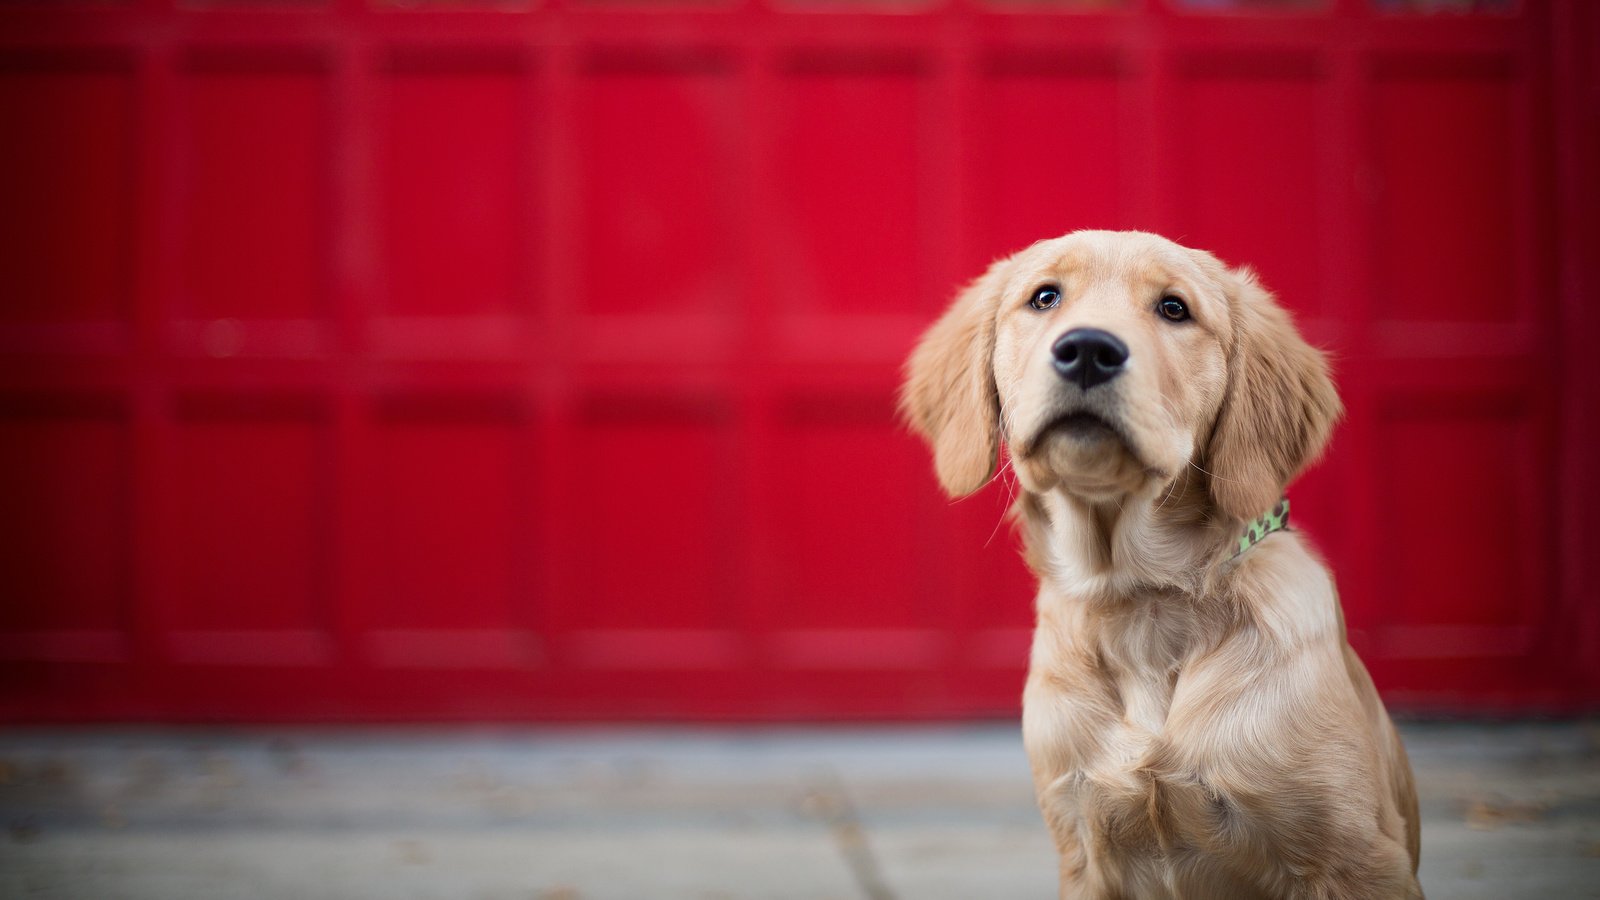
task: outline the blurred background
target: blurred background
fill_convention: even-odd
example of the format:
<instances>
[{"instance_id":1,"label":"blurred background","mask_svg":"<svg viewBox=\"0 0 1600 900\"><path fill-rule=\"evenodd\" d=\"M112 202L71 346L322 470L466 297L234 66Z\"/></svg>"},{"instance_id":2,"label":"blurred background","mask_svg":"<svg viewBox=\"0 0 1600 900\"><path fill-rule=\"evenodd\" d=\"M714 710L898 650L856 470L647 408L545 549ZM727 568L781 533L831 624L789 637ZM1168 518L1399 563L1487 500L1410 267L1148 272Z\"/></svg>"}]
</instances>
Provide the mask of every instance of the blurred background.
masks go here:
<instances>
[{"instance_id":1,"label":"blurred background","mask_svg":"<svg viewBox=\"0 0 1600 900\"><path fill-rule=\"evenodd\" d=\"M1600 697L1594 334L1599 16L1580 0L1125 0L566 0L494 3L135 0L4 5L0 22L0 714L12 722L742 721L947 720L1015 717L1031 619L1031 585L1003 519L1005 484L953 505L938 495L926 451L894 421L899 364L957 287L997 255L1078 227L1150 229L1256 267L1336 364L1350 412L1326 461L1292 490L1295 514L1336 568L1353 638L1393 708L1420 712L1575 712Z\"/></svg>"}]
</instances>

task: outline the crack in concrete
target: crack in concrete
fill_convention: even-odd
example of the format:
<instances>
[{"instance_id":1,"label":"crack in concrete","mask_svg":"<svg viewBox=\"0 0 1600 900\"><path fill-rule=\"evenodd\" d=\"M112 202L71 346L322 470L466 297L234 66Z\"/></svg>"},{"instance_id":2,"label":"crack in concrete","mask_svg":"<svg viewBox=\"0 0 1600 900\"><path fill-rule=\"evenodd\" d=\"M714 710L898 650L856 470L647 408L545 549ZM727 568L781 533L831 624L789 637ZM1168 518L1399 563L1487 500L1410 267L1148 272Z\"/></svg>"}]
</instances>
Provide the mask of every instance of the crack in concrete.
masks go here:
<instances>
[{"instance_id":1,"label":"crack in concrete","mask_svg":"<svg viewBox=\"0 0 1600 900\"><path fill-rule=\"evenodd\" d=\"M829 769L818 776L808 789L804 802L805 810L820 819L828 828L848 868L867 900L895 900L896 896L883 877L882 871L872 851L859 817L837 772Z\"/></svg>"}]
</instances>

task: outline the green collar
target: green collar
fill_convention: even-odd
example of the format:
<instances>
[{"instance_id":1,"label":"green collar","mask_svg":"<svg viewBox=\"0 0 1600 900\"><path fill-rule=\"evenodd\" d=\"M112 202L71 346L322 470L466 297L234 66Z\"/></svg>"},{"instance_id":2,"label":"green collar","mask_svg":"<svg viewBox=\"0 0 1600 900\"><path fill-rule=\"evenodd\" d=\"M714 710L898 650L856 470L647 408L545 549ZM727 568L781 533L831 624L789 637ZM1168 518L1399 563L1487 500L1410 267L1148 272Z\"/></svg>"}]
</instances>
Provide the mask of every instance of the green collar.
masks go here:
<instances>
[{"instance_id":1,"label":"green collar","mask_svg":"<svg viewBox=\"0 0 1600 900\"><path fill-rule=\"evenodd\" d=\"M1266 538L1270 533L1288 528L1290 501L1285 497L1278 502L1273 509L1247 524L1244 532L1238 539L1238 549L1233 558L1238 557Z\"/></svg>"}]
</instances>

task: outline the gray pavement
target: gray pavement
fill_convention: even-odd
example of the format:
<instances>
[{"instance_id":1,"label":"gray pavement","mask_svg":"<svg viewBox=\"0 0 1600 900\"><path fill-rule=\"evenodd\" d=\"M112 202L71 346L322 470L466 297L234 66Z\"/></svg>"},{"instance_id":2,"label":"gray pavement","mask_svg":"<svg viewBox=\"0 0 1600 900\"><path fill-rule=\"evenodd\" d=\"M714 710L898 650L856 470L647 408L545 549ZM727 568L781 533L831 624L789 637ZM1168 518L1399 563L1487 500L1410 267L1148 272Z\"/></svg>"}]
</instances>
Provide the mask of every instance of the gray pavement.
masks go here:
<instances>
[{"instance_id":1,"label":"gray pavement","mask_svg":"<svg viewBox=\"0 0 1600 900\"><path fill-rule=\"evenodd\" d=\"M1053 898L1053 853L1034 804L1015 723L980 726L703 730L102 729L9 731L0 743L0 897L180 900L222 898L515 898L519 900L691 900L867 898ZM1422 879L1431 898L1600 898L1600 722L1408 723L1403 728L1420 782L1424 819Z\"/></svg>"}]
</instances>

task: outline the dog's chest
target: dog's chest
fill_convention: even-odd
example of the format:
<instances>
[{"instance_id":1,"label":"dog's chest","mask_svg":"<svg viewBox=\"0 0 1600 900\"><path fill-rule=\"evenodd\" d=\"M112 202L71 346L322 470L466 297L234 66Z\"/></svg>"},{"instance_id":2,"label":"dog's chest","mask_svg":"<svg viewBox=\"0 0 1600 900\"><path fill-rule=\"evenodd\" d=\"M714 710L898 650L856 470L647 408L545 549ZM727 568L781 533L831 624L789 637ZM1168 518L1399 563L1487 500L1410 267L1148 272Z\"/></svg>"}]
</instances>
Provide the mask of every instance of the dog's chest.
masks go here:
<instances>
[{"instance_id":1,"label":"dog's chest","mask_svg":"<svg viewBox=\"0 0 1600 900\"><path fill-rule=\"evenodd\" d=\"M1246 828L1238 809L1182 761L1194 757L1164 725L1174 695L1169 686L1135 678L1119 685L1124 705L1120 716L1110 710L1079 709L1080 715L1063 716L1049 726L1027 727L1028 747L1039 780L1039 804L1062 849L1065 869L1087 872L1126 895L1153 898L1191 896L1253 897L1255 889L1214 868L1198 864L1198 856L1218 835ZM1050 704L1062 712L1061 702Z\"/></svg>"},{"instance_id":2,"label":"dog's chest","mask_svg":"<svg viewBox=\"0 0 1600 900\"><path fill-rule=\"evenodd\" d=\"M1208 738L1188 727L1179 735L1167 727L1173 717L1186 647L1163 639L1161 631L1153 627L1117 645L1102 646L1092 670L1052 670L1037 664L1025 700L1024 733L1038 786L1041 809L1064 845L1075 842L1101 866L1116 866L1128 880L1149 884L1140 896L1162 896L1174 876L1172 862L1192 845L1195 827L1208 830L1232 815L1227 805L1185 761L1199 757L1187 743Z\"/></svg>"},{"instance_id":3,"label":"dog's chest","mask_svg":"<svg viewBox=\"0 0 1600 900\"><path fill-rule=\"evenodd\" d=\"M1149 820L1155 786L1148 765L1153 751L1171 740L1165 727L1171 706L1177 676L1163 669L1125 670L1103 673L1091 684L1079 679L1070 687L1055 677L1032 678L1025 700L1024 739L1042 791L1041 803L1059 801L1091 810L1095 818L1130 837Z\"/></svg>"},{"instance_id":4,"label":"dog's chest","mask_svg":"<svg viewBox=\"0 0 1600 900\"><path fill-rule=\"evenodd\" d=\"M1066 804L1098 833L1115 836L1117 841L1132 846L1155 845L1162 830L1160 795L1162 788L1151 760L1158 753L1170 753L1171 737L1164 728L1173 696L1168 679L1142 674L1109 680L1109 687L1120 702L1119 707L1089 711L1083 716L1064 720L1059 726L1075 732L1071 755L1048 750L1043 755L1057 760L1059 769L1051 778L1053 799Z\"/></svg>"}]
</instances>

